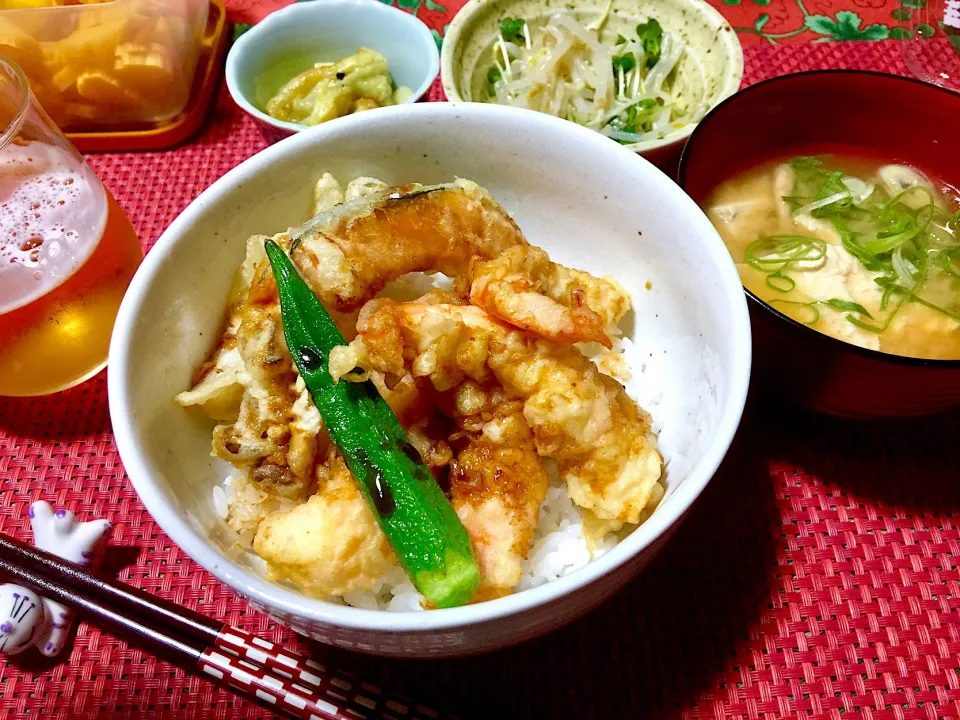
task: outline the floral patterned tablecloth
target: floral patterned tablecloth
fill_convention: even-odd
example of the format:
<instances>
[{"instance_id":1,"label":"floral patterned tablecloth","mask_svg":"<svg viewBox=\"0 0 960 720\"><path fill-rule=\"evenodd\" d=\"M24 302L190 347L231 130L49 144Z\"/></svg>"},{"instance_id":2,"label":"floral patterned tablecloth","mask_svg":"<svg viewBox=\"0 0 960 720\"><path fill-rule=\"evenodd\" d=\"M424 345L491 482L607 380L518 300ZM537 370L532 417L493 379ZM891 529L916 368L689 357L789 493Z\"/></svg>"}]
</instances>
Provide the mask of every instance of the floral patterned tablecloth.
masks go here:
<instances>
[{"instance_id":1,"label":"floral patterned tablecloth","mask_svg":"<svg viewBox=\"0 0 960 720\"><path fill-rule=\"evenodd\" d=\"M800 42L875 41L908 37L909 33L904 26L914 12L926 6L926 0L818 0L709 0L737 30L744 48L764 41L773 44ZM467 0L384 0L419 17L430 27L439 44L450 21ZM227 0L232 19L240 23L254 23L275 9L289 4L294 0ZM932 25L920 25L917 32L933 34L939 31Z\"/></svg>"}]
</instances>

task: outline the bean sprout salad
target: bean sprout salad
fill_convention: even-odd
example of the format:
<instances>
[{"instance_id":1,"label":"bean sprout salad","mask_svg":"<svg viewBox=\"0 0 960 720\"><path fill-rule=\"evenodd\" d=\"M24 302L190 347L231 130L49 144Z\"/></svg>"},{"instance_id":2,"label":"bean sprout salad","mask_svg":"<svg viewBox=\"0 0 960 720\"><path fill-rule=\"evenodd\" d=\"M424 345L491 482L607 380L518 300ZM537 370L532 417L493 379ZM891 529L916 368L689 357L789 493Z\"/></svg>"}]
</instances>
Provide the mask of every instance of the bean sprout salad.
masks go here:
<instances>
[{"instance_id":1,"label":"bean sprout salad","mask_svg":"<svg viewBox=\"0 0 960 720\"><path fill-rule=\"evenodd\" d=\"M634 31L607 41L601 39L601 30L610 12L610 6L599 20L584 26L568 14L555 14L542 24L532 25L523 19L507 17L501 22L493 50L493 61L487 70L485 88L488 101L551 114L593 129L623 144L632 144L661 138L671 129L699 121L708 109L704 97L685 108L671 93L671 77L685 51L686 45L678 35L664 30L654 17L637 25Z\"/></svg>"}]
</instances>

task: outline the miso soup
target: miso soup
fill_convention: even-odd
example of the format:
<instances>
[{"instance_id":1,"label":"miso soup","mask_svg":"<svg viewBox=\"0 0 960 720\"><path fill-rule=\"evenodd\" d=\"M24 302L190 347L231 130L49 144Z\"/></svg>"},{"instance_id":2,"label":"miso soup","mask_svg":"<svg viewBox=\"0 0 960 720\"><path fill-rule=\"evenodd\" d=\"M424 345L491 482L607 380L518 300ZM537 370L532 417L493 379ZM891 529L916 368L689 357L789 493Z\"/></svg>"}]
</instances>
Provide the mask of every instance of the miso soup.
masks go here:
<instances>
[{"instance_id":1,"label":"miso soup","mask_svg":"<svg viewBox=\"0 0 960 720\"><path fill-rule=\"evenodd\" d=\"M734 258L745 286L763 301L792 318L830 336L863 347L897 355L935 359L960 359L960 205L956 191L916 168L853 156L820 155L793 157L767 163L734 176L719 186L706 203L706 211Z\"/></svg>"}]
</instances>

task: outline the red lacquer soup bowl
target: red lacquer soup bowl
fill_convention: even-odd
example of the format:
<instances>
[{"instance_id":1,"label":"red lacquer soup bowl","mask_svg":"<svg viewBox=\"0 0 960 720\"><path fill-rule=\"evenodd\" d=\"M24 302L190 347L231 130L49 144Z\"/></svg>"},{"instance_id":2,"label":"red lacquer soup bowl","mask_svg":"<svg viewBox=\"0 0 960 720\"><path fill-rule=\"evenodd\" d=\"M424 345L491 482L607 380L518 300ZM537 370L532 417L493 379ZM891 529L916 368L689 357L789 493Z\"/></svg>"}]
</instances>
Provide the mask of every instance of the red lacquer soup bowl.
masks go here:
<instances>
[{"instance_id":1,"label":"red lacquer soup bowl","mask_svg":"<svg viewBox=\"0 0 960 720\"><path fill-rule=\"evenodd\" d=\"M698 126L685 147L679 170L679 183L701 207L722 182L736 173L774 158L840 148L848 152L914 166L953 187L960 187L960 95L919 81L885 74L857 71L818 71L785 76L751 86L718 105ZM928 414L960 406L960 360L928 360L898 356L858 347L825 335L784 315L747 290L752 321L757 379L765 393L785 395L811 409L842 416L865 418L900 417Z\"/></svg>"}]
</instances>

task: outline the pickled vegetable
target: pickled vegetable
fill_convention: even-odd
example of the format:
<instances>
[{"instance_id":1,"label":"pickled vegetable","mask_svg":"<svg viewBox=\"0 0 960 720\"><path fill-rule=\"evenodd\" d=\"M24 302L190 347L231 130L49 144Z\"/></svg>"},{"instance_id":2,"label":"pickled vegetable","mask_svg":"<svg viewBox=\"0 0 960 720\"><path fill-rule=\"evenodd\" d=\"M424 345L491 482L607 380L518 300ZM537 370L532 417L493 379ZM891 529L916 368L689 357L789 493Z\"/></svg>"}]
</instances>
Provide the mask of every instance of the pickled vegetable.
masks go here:
<instances>
[{"instance_id":1,"label":"pickled vegetable","mask_svg":"<svg viewBox=\"0 0 960 720\"><path fill-rule=\"evenodd\" d=\"M206 0L114 0L110 3L91 0L0 0L0 9L17 9L21 12L0 14L0 52L14 60L25 71L34 94L58 126L71 128L159 121L173 116L182 110L189 96L209 7Z\"/></svg>"},{"instance_id":2,"label":"pickled vegetable","mask_svg":"<svg viewBox=\"0 0 960 720\"><path fill-rule=\"evenodd\" d=\"M411 94L407 88L395 88L390 75L386 58L373 50L363 48L335 63L318 63L288 81L266 104L266 112L276 119L311 126L348 114L403 102Z\"/></svg>"}]
</instances>

